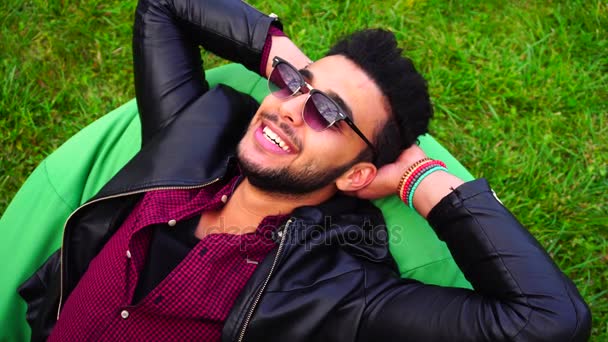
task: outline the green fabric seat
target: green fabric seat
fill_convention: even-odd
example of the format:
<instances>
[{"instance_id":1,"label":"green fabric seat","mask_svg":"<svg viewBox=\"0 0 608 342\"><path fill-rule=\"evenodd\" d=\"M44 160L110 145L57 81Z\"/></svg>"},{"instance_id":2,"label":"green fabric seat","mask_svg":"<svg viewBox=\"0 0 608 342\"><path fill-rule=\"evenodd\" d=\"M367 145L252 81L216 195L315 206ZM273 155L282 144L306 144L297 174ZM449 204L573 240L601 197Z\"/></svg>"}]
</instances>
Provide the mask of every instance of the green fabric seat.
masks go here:
<instances>
[{"instance_id":1,"label":"green fabric seat","mask_svg":"<svg viewBox=\"0 0 608 342\"><path fill-rule=\"evenodd\" d=\"M31 275L61 244L64 223L72 212L96 193L140 148L140 126L135 99L125 104L92 123L67 141L36 168L12 201L0 220L0 230L4 236L0 243L0 260L4 260L0 277L0 320L2 324L0 331L0 341L29 341L30 330L25 319L26 305L16 291L17 287ZM384 213L389 232L390 249L398 264L401 275L427 283L446 286L471 287L455 264L444 243L439 240L423 218L407 207L394 195L374 202ZM230 64L207 71L207 78L211 86L222 83L249 94L261 101L267 93L266 80L236 64ZM451 171L465 180L471 180L472 176L466 170L454 157L430 136L425 136L420 139L422 147L430 157L443 160Z\"/></svg>"}]
</instances>

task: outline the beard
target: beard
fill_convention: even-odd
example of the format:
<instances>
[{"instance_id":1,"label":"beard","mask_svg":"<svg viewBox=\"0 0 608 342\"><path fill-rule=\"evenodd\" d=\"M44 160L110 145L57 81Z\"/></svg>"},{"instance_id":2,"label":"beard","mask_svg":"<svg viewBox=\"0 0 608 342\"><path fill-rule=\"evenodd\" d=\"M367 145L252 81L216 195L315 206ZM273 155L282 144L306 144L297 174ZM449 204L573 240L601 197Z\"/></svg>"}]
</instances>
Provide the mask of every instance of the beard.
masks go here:
<instances>
[{"instance_id":1,"label":"beard","mask_svg":"<svg viewBox=\"0 0 608 342\"><path fill-rule=\"evenodd\" d=\"M243 174L253 186L264 191L284 195L301 195L310 193L323 188L332 183L341 175L357 162L352 162L347 164L329 168L324 170L318 170L313 163L309 163L299 170L293 170L289 167L285 167L272 169L261 166L246 158L239 147L238 158Z\"/></svg>"}]
</instances>

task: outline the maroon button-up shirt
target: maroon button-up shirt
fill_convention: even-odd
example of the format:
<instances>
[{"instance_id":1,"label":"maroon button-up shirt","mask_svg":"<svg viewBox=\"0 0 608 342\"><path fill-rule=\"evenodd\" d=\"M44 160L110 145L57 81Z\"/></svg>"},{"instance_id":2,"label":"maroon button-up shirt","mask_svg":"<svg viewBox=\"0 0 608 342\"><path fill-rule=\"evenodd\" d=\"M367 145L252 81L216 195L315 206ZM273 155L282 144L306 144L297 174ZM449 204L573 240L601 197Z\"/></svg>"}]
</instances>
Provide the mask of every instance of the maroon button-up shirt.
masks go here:
<instances>
[{"instance_id":1,"label":"maroon button-up shirt","mask_svg":"<svg viewBox=\"0 0 608 342\"><path fill-rule=\"evenodd\" d=\"M236 185L237 176L225 183L219 182L200 189L190 190L161 190L147 193L94 259L76 287L67 299L49 341L90 341L94 340L125 341L143 340L148 341L188 341L192 340L219 341L224 322L234 302L257 266L275 245L271 237L272 231L285 220L287 216L271 216L264 219L253 233L238 235L224 233L208 235L198 243L173 271L156 287L136 304L132 303L134 292L147 255L150 239L150 225L166 223L168 230L178 222L208 210L219 209Z\"/></svg>"},{"instance_id":2,"label":"maroon button-up shirt","mask_svg":"<svg viewBox=\"0 0 608 342\"><path fill-rule=\"evenodd\" d=\"M286 220L287 216L271 216L264 219L254 233L239 235L225 233L208 235L195 246L176 268L137 304L132 303L139 276L143 269L151 238L150 225L167 223L167 229L186 219L205 211L219 209L235 187L238 176L225 183L219 182L201 189L187 190L165 190L149 192L145 195L122 225L91 262L88 269L66 301L49 341L87 341L96 340L119 341L191 341L219 341L224 322L235 300L261 260L267 255L274 246L271 236L272 231ZM272 36L285 36L282 31L274 27L270 27L262 55L259 74L264 75L272 43Z\"/></svg>"}]
</instances>

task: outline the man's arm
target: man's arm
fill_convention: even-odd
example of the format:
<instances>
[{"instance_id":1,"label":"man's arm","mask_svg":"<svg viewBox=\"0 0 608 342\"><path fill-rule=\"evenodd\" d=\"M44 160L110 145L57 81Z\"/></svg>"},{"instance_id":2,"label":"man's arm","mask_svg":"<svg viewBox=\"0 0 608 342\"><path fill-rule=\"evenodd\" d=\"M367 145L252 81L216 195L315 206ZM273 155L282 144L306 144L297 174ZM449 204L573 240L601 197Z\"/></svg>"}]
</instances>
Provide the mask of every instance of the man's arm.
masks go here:
<instances>
[{"instance_id":1,"label":"man's arm","mask_svg":"<svg viewBox=\"0 0 608 342\"><path fill-rule=\"evenodd\" d=\"M196 0L192 1L180 0L140 0L136 11L133 38L134 71L136 94L142 125L142 140L144 145L151 135L171 121L173 117L208 90L200 57L199 45L219 56L242 64L252 71L259 71L262 52L270 24L280 25L275 18L268 16L239 0Z\"/></svg>"},{"instance_id":2,"label":"man's arm","mask_svg":"<svg viewBox=\"0 0 608 342\"><path fill-rule=\"evenodd\" d=\"M449 173L437 170L422 181L414 194L414 206L429 222L437 234L448 246L455 260L475 290L437 287L407 280L399 281L389 277L391 285L377 284L382 291L368 293L369 302L360 330L361 340L375 339L444 340L494 341L509 340L536 341L582 341L588 338L590 331L590 315L589 310L574 285L558 268L540 245L505 207L497 199L487 183L483 179L465 183ZM384 187L396 189L401 172L425 154L415 146L403 153L396 163L378 173L382 178L366 194L370 196Z\"/></svg>"},{"instance_id":3,"label":"man's arm","mask_svg":"<svg viewBox=\"0 0 608 342\"><path fill-rule=\"evenodd\" d=\"M273 36L272 39L270 52L266 61L265 72L263 76L267 78L272 70L272 62L274 56L278 56L290 62L294 66L300 70L313 62L286 36Z\"/></svg>"}]
</instances>

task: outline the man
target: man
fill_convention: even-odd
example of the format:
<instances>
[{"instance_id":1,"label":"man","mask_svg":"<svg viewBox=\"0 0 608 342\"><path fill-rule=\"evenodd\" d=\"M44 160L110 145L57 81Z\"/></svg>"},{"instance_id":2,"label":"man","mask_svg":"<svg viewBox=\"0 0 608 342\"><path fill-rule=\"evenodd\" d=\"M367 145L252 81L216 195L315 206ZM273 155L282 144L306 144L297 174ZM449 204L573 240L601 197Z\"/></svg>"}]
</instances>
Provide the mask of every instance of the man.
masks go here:
<instances>
[{"instance_id":1,"label":"man","mask_svg":"<svg viewBox=\"0 0 608 342\"><path fill-rule=\"evenodd\" d=\"M140 0L137 10L133 38L136 92L142 125L142 150L92 199L71 215L66 224L62 249L20 290L27 301L33 339L72 340L334 341L400 340L585 340L590 330L589 311L572 283L563 275L537 243L502 206L483 179L465 184L437 162L430 160L412 143L425 131L432 112L425 84L408 59L401 58L392 35L379 29L360 32L337 44L326 57L313 63L280 31L280 22L239 1ZM403 200L428 219L476 290L436 287L398 278L385 242L372 238L385 231L379 211L364 199L386 196L397 191ZM249 97L224 86L207 89L197 45L268 76L272 93L259 105Z\"/></svg>"}]
</instances>

